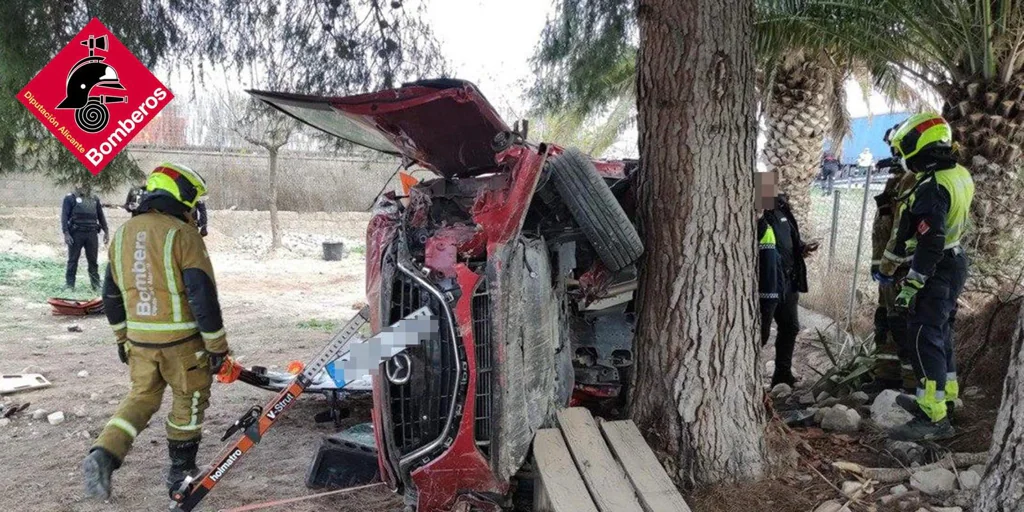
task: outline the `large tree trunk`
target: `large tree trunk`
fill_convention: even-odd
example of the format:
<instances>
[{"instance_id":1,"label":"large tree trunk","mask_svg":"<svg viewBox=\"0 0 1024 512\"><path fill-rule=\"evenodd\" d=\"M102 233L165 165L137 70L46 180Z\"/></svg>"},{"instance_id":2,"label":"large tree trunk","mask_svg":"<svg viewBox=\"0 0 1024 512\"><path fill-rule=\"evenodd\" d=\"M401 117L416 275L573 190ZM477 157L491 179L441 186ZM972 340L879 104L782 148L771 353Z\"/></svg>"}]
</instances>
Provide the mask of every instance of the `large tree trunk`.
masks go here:
<instances>
[{"instance_id":1,"label":"large tree trunk","mask_svg":"<svg viewBox=\"0 0 1024 512\"><path fill-rule=\"evenodd\" d=\"M1018 318L1018 325L1012 346L1010 366L1005 382L1002 403L993 434L990 452L990 460L980 486L976 507L976 512L1008 512L1019 511L1024 503L1024 304Z\"/></svg>"},{"instance_id":2,"label":"large tree trunk","mask_svg":"<svg viewBox=\"0 0 1024 512\"><path fill-rule=\"evenodd\" d=\"M753 5L749 0L639 0L638 123L642 174L639 179L640 222L646 246L637 305L639 317L635 338L636 368L630 399L631 414L667 469L679 484L707 483L760 477L766 469L765 424L756 360L755 249L753 180L756 128L751 37Z\"/></svg>"},{"instance_id":3,"label":"large tree trunk","mask_svg":"<svg viewBox=\"0 0 1024 512\"><path fill-rule=\"evenodd\" d=\"M794 51L785 56L777 67L774 81L770 85L770 98L765 114L766 136L763 156L767 171L778 171L780 191L787 194L798 222L807 233L812 231L810 221L811 202L810 193L815 177L819 174L824 138L830 122L830 109L827 103L830 93L830 71L818 60L809 58L801 51Z\"/></svg>"},{"instance_id":4,"label":"large tree trunk","mask_svg":"<svg viewBox=\"0 0 1024 512\"><path fill-rule=\"evenodd\" d=\"M972 208L973 227L967 242L975 251L982 269L1004 274L1003 278L1016 276L1020 264L1013 261L1021 252L1022 221L1024 192L1019 174L1024 143L1024 88L976 82L954 84L944 84L939 88L945 100L943 115L950 123L960 150L958 154L961 163L970 169L976 182L976 193ZM1024 75L1016 78L1011 83L1018 84L1024 81Z\"/></svg>"},{"instance_id":5,"label":"large tree trunk","mask_svg":"<svg viewBox=\"0 0 1024 512\"><path fill-rule=\"evenodd\" d=\"M271 148L269 151L269 174L268 178L269 184L268 199L271 225L272 245L272 250L282 247L282 242L278 214L278 206L277 202L278 192L278 182L277 178L278 162L278 154L279 148Z\"/></svg>"}]
</instances>

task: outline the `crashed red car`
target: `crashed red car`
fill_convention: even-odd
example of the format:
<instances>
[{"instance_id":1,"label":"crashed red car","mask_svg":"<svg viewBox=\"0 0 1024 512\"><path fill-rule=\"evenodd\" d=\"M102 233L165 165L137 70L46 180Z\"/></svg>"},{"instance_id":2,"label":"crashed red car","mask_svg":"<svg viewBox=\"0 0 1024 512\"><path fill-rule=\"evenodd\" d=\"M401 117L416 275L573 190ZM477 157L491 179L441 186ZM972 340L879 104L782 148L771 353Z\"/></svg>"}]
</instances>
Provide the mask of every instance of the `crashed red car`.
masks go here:
<instances>
[{"instance_id":1,"label":"crashed red car","mask_svg":"<svg viewBox=\"0 0 1024 512\"><path fill-rule=\"evenodd\" d=\"M381 478L404 497L409 508L421 512L460 510L495 511L506 505L517 471L524 465L536 430L553 424L554 412L576 401L612 406L623 391L632 361L632 298L636 280L636 262L644 249L631 219L635 161L594 161L577 150L527 142L525 130L509 128L474 85L458 79L418 81L396 89L349 97L320 97L253 91L253 95L298 120L353 143L403 158L406 167L419 166L438 175L412 186L405 198L391 191L377 199L367 233L366 292L375 330L427 305L439 319L439 335L383 363L373 389L373 419Z\"/></svg>"}]
</instances>

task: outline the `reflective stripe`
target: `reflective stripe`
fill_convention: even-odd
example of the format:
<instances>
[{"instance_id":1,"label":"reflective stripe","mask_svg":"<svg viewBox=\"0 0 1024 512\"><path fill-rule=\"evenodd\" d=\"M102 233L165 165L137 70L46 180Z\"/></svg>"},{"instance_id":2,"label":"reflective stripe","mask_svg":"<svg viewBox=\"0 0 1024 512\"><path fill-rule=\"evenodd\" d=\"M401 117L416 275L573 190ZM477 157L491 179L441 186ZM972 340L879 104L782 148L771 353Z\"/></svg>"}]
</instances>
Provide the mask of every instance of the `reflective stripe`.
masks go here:
<instances>
[{"instance_id":1,"label":"reflective stripe","mask_svg":"<svg viewBox=\"0 0 1024 512\"><path fill-rule=\"evenodd\" d=\"M759 293L759 298L762 299L776 299L780 298L779 293Z\"/></svg>"},{"instance_id":2,"label":"reflective stripe","mask_svg":"<svg viewBox=\"0 0 1024 512\"><path fill-rule=\"evenodd\" d=\"M946 376L947 381L956 381L957 379L957 373L955 372L948 372Z\"/></svg>"},{"instance_id":3,"label":"reflective stripe","mask_svg":"<svg viewBox=\"0 0 1024 512\"><path fill-rule=\"evenodd\" d=\"M204 340L213 340L224 336L225 332L223 328L212 333L201 332L201 335Z\"/></svg>"},{"instance_id":4,"label":"reflective stripe","mask_svg":"<svg viewBox=\"0 0 1024 512\"><path fill-rule=\"evenodd\" d=\"M123 278L122 251L122 236L123 226L115 232L114 241L114 273L117 283L116 283L125 301L128 297L124 297L125 291L125 284Z\"/></svg>"},{"instance_id":5,"label":"reflective stripe","mask_svg":"<svg viewBox=\"0 0 1024 512\"><path fill-rule=\"evenodd\" d=\"M958 239L957 241L944 245L944 250L954 249L960 247L960 243Z\"/></svg>"},{"instance_id":6,"label":"reflective stripe","mask_svg":"<svg viewBox=\"0 0 1024 512\"><path fill-rule=\"evenodd\" d=\"M113 417L108 421L107 425L116 427L120 429L129 435L133 439L137 438L138 433L137 429L127 421L121 418L117 417Z\"/></svg>"},{"instance_id":7,"label":"reflective stripe","mask_svg":"<svg viewBox=\"0 0 1024 512\"><path fill-rule=\"evenodd\" d=\"M190 425L184 426L180 426L176 425L169 420L166 421L167 425L175 429L182 431L194 431L201 430L203 424Z\"/></svg>"},{"instance_id":8,"label":"reflective stripe","mask_svg":"<svg viewBox=\"0 0 1024 512\"><path fill-rule=\"evenodd\" d=\"M200 392L198 391L193 392L190 409L190 422L186 425L182 426L176 425L168 419L167 424L173 428L183 431L192 431L201 430L202 424L198 422L199 408Z\"/></svg>"},{"instance_id":9,"label":"reflective stripe","mask_svg":"<svg viewBox=\"0 0 1024 512\"><path fill-rule=\"evenodd\" d=\"M160 323L152 323L128 320L127 325L129 329L148 331L177 331L194 329L198 328L198 324L194 322Z\"/></svg>"},{"instance_id":10,"label":"reflective stripe","mask_svg":"<svg viewBox=\"0 0 1024 512\"><path fill-rule=\"evenodd\" d=\"M871 265L880 265L882 260L881 259L871 260Z\"/></svg>"},{"instance_id":11,"label":"reflective stripe","mask_svg":"<svg viewBox=\"0 0 1024 512\"><path fill-rule=\"evenodd\" d=\"M885 258L898 263L902 263L907 262L912 260L912 256L900 256L893 253L887 250L883 252Z\"/></svg>"},{"instance_id":12,"label":"reflective stripe","mask_svg":"<svg viewBox=\"0 0 1024 512\"><path fill-rule=\"evenodd\" d=\"M164 269L168 290L171 300L173 319L174 322L181 322L182 318L181 301L177 285L173 262L173 241L178 229L171 229L167 234L165 241L163 258L164 260Z\"/></svg>"},{"instance_id":13,"label":"reflective stripe","mask_svg":"<svg viewBox=\"0 0 1024 512\"><path fill-rule=\"evenodd\" d=\"M125 322L120 322L122 323L115 324L111 324L110 326L114 332L127 328L127 323Z\"/></svg>"}]
</instances>

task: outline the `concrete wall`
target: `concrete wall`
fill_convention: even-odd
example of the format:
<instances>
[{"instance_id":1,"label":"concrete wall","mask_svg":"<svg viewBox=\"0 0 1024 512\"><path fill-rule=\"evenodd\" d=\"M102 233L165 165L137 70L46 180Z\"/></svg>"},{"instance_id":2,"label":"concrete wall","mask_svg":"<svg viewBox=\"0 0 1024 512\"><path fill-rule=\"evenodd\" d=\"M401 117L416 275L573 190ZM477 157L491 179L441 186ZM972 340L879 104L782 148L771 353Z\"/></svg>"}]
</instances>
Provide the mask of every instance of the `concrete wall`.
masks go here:
<instances>
[{"instance_id":1,"label":"concrete wall","mask_svg":"<svg viewBox=\"0 0 1024 512\"><path fill-rule=\"evenodd\" d=\"M280 185L278 203L280 209L304 212L315 211L364 211L371 205L376 195L386 185L393 187L398 178L389 181L399 164L398 159L367 160L348 157L316 157L284 153L279 159L278 181ZM266 210L268 197L267 176L269 163L265 153L231 153L207 151L131 148L129 153L147 173L162 161L176 161L190 166L202 174L209 184L208 206L213 209ZM0 192L0 206L59 206L62 199L70 190L54 187L45 176L30 174L14 174L5 177ZM100 195L104 203L123 204L128 189L127 185L116 191Z\"/></svg>"}]
</instances>

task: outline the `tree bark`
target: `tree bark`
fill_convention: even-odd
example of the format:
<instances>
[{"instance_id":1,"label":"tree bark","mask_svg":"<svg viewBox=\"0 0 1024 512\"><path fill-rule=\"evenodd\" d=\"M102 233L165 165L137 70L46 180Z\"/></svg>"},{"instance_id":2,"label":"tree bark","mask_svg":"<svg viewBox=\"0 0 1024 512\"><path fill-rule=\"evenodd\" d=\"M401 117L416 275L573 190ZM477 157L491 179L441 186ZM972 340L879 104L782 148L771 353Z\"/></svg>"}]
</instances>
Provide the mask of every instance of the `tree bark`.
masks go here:
<instances>
[{"instance_id":1,"label":"tree bark","mask_svg":"<svg viewBox=\"0 0 1024 512\"><path fill-rule=\"evenodd\" d=\"M278 182L277 178L278 162L278 154L279 148L268 148L269 156L269 177L268 175L269 186L268 197L271 227L272 242L271 249L277 249L282 247L282 242L278 214L278 206L277 202L278 192Z\"/></svg>"},{"instance_id":2,"label":"tree bark","mask_svg":"<svg viewBox=\"0 0 1024 512\"><path fill-rule=\"evenodd\" d=\"M992 438L992 445L989 452L989 461L979 489L975 507L976 512L1008 512L1019 511L1024 499L1024 304L1018 316L1018 326L1015 334L1012 348L1010 366L1005 382L1002 402Z\"/></svg>"},{"instance_id":3,"label":"tree bark","mask_svg":"<svg viewBox=\"0 0 1024 512\"><path fill-rule=\"evenodd\" d=\"M680 485L759 478L766 470L765 419L760 399L756 336L754 173L756 128L752 34L753 4L748 0L637 0L640 37L637 78L639 147L642 165L639 180L640 225L647 249L640 276L637 307L639 316L635 338L636 370L630 397L630 413L668 471Z\"/></svg>"}]
</instances>

